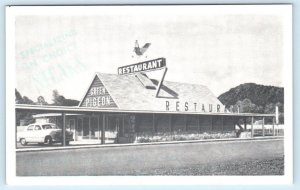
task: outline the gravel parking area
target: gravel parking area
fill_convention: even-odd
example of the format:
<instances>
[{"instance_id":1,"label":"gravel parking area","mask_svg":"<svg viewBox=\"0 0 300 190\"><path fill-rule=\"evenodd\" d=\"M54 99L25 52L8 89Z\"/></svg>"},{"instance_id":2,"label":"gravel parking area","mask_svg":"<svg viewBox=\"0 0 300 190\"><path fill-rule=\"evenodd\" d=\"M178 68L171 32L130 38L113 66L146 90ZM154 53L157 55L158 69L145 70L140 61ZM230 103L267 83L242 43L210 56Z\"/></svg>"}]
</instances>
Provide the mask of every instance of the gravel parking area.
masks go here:
<instances>
[{"instance_id":1,"label":"gravel parking area","mask_svg":"<svg viewBox=\"0 0 300 190\"><path fill-rule=\"evenodd\" d=\"M279 175L283 174L283 139L270 139L268 140L242 141L223 142L189 143L150 145L138 146L110 147L86 148L62 150L17 152L16 162L17 176L83 176L138 175Z\"/></svg>"},{"instance_id":2,"label":"gravel parking area","mask_svg":"<svg viewBox=\"0 0 300 190\"><path fill-rule=\"evenodd\" d=\"M235 161L223 163L219 163L206 165L196 165L188 167L177 168L171 169L173 168L160 168L154 169L150 171L138 171L139 175L176 175L174 176L181 175L190 175L194 176L203 175L249 175L247 176L258 175L262 176L265 175L284 175L284 157L279 157L281 158L276 158L264 160L255 160L243 162L244 161ZM136 170L133 174L138 172Z\"/></svg>"}]
</instances>

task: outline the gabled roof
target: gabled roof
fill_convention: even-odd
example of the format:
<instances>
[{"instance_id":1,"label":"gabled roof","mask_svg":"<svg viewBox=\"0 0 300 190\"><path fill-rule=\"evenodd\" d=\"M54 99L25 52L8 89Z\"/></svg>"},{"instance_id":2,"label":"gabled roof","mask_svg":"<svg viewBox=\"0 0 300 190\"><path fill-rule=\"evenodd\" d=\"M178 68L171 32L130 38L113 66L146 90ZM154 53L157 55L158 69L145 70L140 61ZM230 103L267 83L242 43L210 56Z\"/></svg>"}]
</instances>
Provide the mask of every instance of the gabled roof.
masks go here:
<instances>
[{"instance_id":1,"label":"gabled roof","mask_svg":"<svg viewBox=\"0 0 300 190\"><path fill-rule=\"evenodd\" d=\"M103 84L107 90L109 94L117 106L118 109L125 110L137 110L160 111L166 111L166 102L168 102L169 107L169 111L176 110L176 104L178 104L178 108L180 111L203 112L201 109L202 104L204 104L208 112L208 105L211 104L213 105L213 112L217 112L216 110L217 105L220 105L222 113L224 110L223 105L217 98L206 86L202 85L183 83L164 81L160 90L158 97L155 97L156 89L152 88L146 88L144 82L139 79L136 75L121 75L100 73L96 73L96 77L98 77ZM150 80L157 89L158 81L150 79ZM188 105L188 110L185 110L186 102ZM85 95L81 102L84 102ZM149 81L147 81L147 85L149 85ZM197 106L197 110L195 110L195 106Z\"/></svg>"}]
</instances>

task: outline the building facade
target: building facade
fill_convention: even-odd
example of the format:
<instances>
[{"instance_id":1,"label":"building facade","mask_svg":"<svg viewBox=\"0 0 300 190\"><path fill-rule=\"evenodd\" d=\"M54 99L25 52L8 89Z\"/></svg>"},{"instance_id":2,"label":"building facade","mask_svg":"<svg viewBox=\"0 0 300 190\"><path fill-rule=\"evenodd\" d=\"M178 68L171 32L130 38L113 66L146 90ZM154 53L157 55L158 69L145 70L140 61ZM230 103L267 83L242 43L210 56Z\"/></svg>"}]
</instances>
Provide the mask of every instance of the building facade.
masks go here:
<instances>
[{"instance_id":1,"label":"building facade","mask_svg":"<svg viewBox=\"0 0 300 190\"><path fill-rule=\"evenodd\" d=\"M206 86L193 84L164 81L157 94L159 81L150 78L144 73L138 73L130 75L118 75L112 74L96 73L92 81L79 104L78 109L85 108L98 111L81 114L66 114L66 129L73 132L75 141L92 141L96 143L128 143L150 141L173 140L184 140L184 136L193 135L191 139L212 138L208 135L222 134L226 134L232 137L236 137L235 128L236 124L242 118L226 112L224 105L220 102ZM49 122L57 123L58 126L62 126L62 122L61 114L38 114L34 118L47 120ZM207 135L204 138L203 134Z\"/></svg>"}]
</instances>

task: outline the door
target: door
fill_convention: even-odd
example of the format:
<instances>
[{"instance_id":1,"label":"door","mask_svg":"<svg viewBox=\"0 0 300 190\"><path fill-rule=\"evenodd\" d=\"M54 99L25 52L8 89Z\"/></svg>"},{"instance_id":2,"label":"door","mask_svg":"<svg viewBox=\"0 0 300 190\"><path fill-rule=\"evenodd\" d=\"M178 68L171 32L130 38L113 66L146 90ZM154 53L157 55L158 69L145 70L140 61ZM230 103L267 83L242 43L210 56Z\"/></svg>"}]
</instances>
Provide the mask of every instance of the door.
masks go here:
<instances>
[{"instance_id":1,"label":"door","mask_svg":"<svg viewBox=\"0 0 300 190\"><path fill-rule=\"evenodd\" d=\"M120 138L124 137L124 125L123 116L121 115L109 115L107 118L107 120L105 128L105 136L106 140L105 143L119 143Z\"/></svg>"},{"instance_id":2,"label":"door","mask_svg":"<svg viewBox=\"0 0 300 190\"><path fill-rule=\"evenodd\" d=\"M22 138L25 138L27 142L32 142L33 140L32 141L33 137L34 129L34 125L30 125L27 129L28 130L24 131Z\"/></svg>"},{"instance_id":3,"label":"door","mask_svg":"<svg viewBox=\"0 0 300 190\"><path fill-rule=\"evenodd\" d=\"M32 137L33 135L32 142L44 142L44 138L42 129L40 125L36 125L35 124L34 129L32 132Z\"/></svg>"}]
</instances>

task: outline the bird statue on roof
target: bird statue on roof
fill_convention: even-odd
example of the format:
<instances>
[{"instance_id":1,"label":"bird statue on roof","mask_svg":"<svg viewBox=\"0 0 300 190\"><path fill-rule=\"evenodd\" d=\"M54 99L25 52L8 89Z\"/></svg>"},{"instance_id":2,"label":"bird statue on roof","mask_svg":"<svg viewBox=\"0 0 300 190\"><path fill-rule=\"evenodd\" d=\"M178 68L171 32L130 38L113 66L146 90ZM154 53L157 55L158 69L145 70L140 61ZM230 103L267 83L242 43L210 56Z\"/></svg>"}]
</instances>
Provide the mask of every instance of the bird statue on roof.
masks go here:
<instances>
[{"instance_id":1,"label":"bird statue on roof","mask_svg":"<svg viewBox=\"0 0 300 190\"><path fill-rule=\"evenodd\" d=\"M138 40L136 40L135 43L134 51L136 55L140 57L141 56L146 52L149 47L150 47L151 43L147 43L141 48L139 47Z\"/></svg>"}]
</instances>

